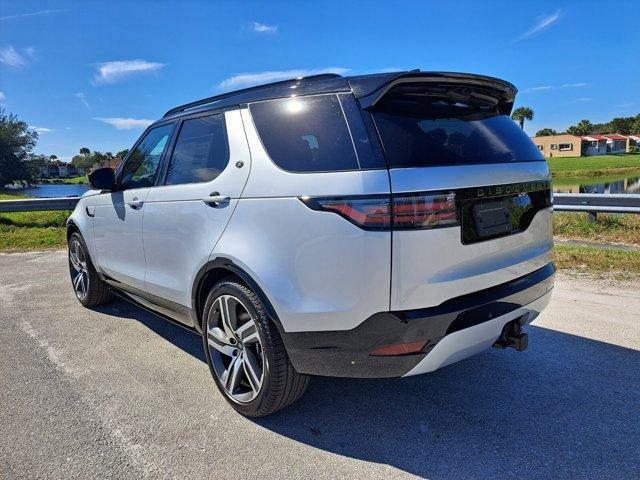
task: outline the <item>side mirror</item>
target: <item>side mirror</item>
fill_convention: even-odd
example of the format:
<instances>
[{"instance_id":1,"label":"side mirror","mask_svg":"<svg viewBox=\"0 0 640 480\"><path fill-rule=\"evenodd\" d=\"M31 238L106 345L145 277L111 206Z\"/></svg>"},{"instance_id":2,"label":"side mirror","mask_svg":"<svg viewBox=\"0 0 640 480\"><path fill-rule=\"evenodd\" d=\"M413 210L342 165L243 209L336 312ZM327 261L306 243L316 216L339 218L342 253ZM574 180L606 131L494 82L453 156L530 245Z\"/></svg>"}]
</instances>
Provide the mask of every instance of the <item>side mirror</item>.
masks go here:
<instances>
[{"instance_id":1,"label":"side mirror","mask_svg":"<svg viewBox=\"0 0 640 480\"><path fill-rule=\"evenodd\" d=\"M88 177L92 189L104 191L111 191L115 184L115 178L114 171L110 168L99 168L93 171Z\"/></svg>"}]
</instances>

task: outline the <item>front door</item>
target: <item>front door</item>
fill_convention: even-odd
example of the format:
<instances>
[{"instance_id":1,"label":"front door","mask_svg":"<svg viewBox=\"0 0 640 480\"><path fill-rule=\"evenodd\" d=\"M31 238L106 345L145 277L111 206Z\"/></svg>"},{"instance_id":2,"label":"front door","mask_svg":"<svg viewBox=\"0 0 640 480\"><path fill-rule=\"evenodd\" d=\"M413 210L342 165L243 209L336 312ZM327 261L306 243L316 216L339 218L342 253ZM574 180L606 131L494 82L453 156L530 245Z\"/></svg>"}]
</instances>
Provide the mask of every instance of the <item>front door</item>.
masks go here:
<instances>
[{"instance_id":1,"label":"front door","mask_svg":"<svg viewBox=\"0 0 640 480\"><path fill-rule=\"evenodd\" d=\"M179 127L174 148L167 163L164 185L151 190L145 204L143 239L146 258L146 289L151 294L184 307L192 307L191 288L199 269L207 263L209 256L231 217L246 183L250 168L250 156L239 109L222 113L194 115L185 119Z\"/></svg>"},{"instance_id":2,"label":"front door","mask_svg":"<svg viewBox=\"0 0 640 480\"><path fill-rule=\"evenodd\" d=\"M147 132L127 158L118 179L115 191L96 196L92 209L94 238L98 266L103 273L120 284L122 288L131 287L138 290L144 290L145 260L142 239L142 226L146 200L155 182L161 158L170 140L174 124L167 124L154 128Z\"/></svg>"}]
</instances>

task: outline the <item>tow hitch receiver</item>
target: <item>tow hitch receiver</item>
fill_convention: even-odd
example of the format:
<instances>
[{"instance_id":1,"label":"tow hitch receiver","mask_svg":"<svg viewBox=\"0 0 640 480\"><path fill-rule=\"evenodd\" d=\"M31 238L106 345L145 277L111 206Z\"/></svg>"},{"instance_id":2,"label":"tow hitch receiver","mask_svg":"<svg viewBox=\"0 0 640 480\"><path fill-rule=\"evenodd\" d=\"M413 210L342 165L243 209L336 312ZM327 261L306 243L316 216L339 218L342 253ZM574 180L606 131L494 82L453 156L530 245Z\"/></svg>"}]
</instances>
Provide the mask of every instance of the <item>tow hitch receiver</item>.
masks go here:
<instances>
[{"instance_id":1,"label":"tow hitch receiver","mask_svg":"<svg viewBox=\"0 0 640 480\"><path fill-rule=\"evenodd\" d=\"M518 351L524 351L528 346L528 334L522 332L522 325L524 322L524 316L509 322L505 325L500 336L493 345L493 347L500 348L505 348L510 347L515 349Z\"/></svg>"}]
</instances>

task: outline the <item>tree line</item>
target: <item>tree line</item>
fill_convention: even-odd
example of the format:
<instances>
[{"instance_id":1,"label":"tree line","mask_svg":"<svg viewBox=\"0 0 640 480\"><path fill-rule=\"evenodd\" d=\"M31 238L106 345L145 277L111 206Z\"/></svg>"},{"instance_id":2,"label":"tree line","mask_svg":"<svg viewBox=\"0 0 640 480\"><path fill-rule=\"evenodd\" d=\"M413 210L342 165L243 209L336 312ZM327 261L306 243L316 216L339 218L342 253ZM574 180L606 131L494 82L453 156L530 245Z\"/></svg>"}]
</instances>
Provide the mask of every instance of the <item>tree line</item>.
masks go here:
<instances>
[{"instance_id":1,"label":"tree line","mask_svg":"<svg viewBox=\"0 0 640 480\"><path fill-rule=\"evenodd\" d=\"M617 117L608 122L602 123L593 123L586 119L581 120L575 125L568 127L565 132L559 132L551 128L545 128L538 131L535 136L547 136L560 134L564 133L579 136L597 134L619 133L625 135L640 134L640 114L630 117Z\"/></svg>"},{"instance_id":2,"label":"tree line","mask_svg":"<svg viewBox=\"0 0 640 480\"><path fill-rule=\"evenodd\" d=\"M111 152L92 151L86 147L82 147L79 152L79 155L75 155L72 159L71 163L78 168L84 168L85 170L91 168L98 163L104 166L110 167L117 164L120 161L127 155L129 149L125 149L116 153L115 155Z\"/></svg>"},{"instance_id":3,"label":"tree line","mask_svg":"<svg viewBox=\"0 0 640 480\"><path fill-rule=\"evenodd\" d=\"M34 184L41 178L41 167L58 160L56 155L46 155L34 153L38 138L38 133L29 127L27 123L21 120L14 114L6 112L4 108L0 107L0 190L4 185L15 183ZM72 164L79 168L90 169L98 162L107 166L112 166L117 159L122 159L129 151L123 150L115 154L108 152L92 151L84 146L77 155L73 157Z\"/></svg>"}]
</instances>

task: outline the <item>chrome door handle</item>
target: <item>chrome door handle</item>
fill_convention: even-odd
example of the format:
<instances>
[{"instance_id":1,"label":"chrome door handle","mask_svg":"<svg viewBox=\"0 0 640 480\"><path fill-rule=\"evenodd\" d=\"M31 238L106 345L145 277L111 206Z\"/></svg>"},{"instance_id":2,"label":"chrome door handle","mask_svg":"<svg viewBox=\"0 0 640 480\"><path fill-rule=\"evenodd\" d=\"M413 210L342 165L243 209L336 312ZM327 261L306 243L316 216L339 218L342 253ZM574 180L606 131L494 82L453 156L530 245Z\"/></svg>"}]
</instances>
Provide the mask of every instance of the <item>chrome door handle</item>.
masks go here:
<instances>
[{"instance_id":1,"label":"chrome door handle","mask_svg":"<svg viewBox=\"0 0 640 480\"><path fill-rule=\"evenodd\" d=\"M217 194L217 192L213 192L215 193L211 195L202 199L203 201L204 202L210 205L215 206L219 206L219 205L228 203L230 201L230 197L229 196L221 195Z\"/></svg>"},{"instance_id":2,"label":"chrome door handle","mask_svg":"<svg viewBox=\"0 0 640 480\"><path fill-rule=\"evenodd\" d=\"M127 203L131 209L139 209L143 207L144 202L138 199L138 197L134 197L131 201Z\"/></svg>"}]
</instances>

